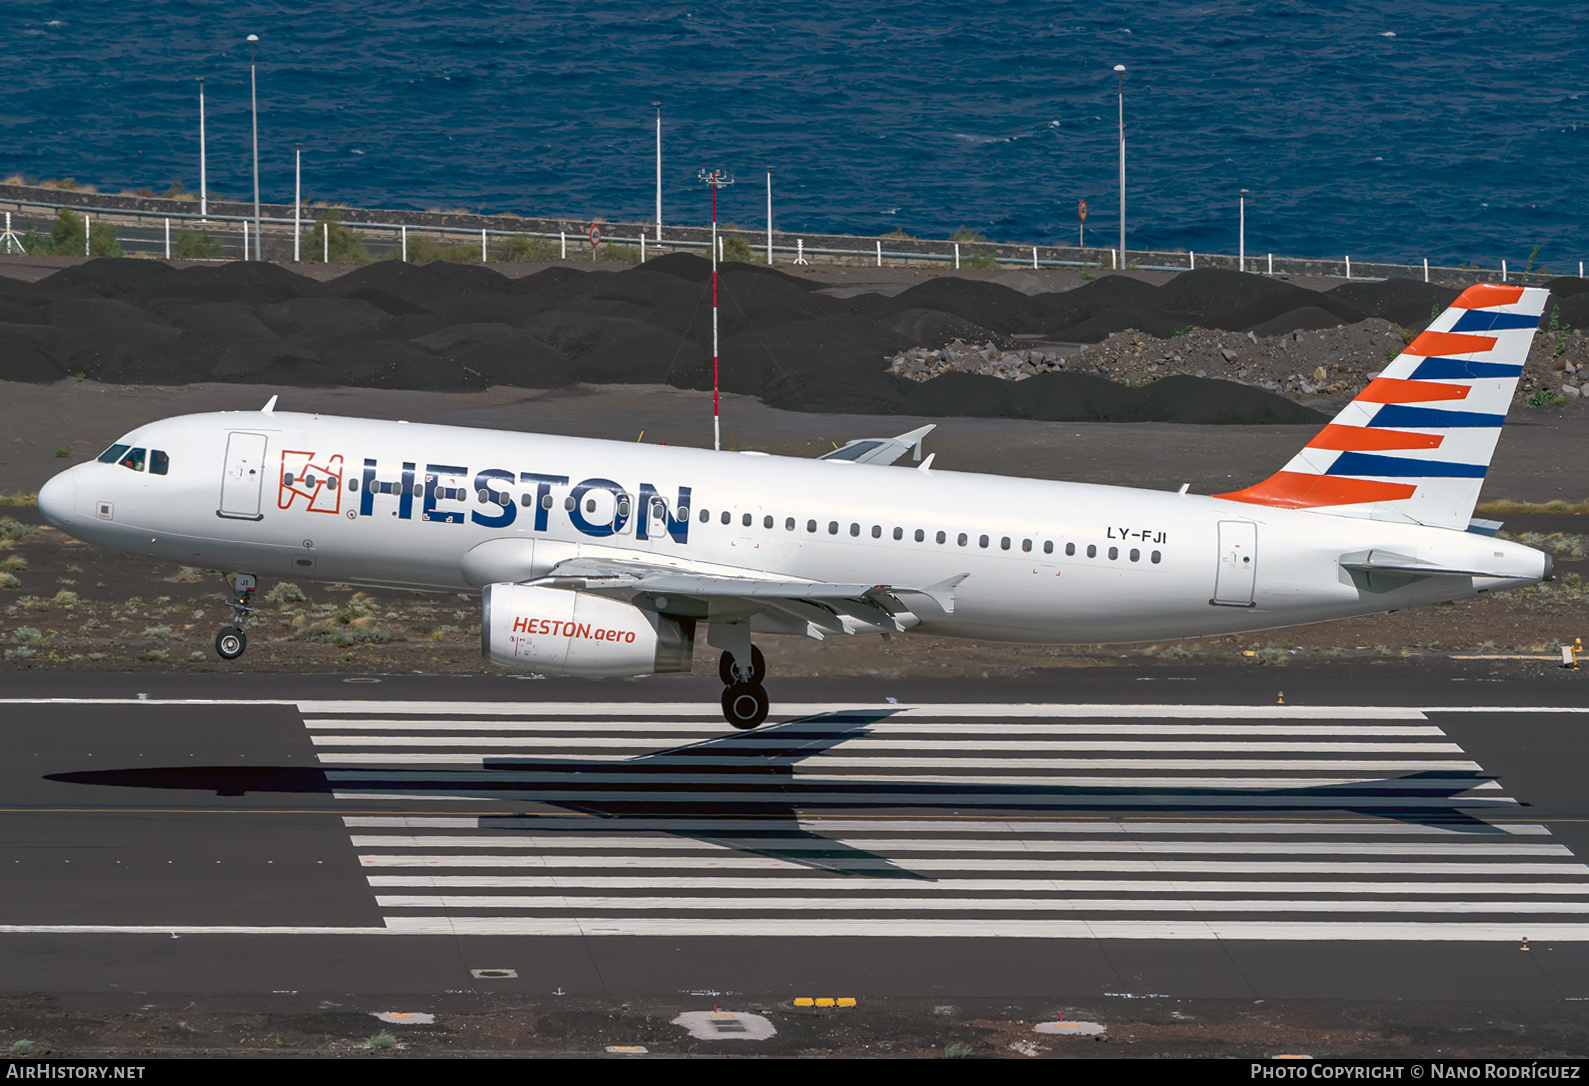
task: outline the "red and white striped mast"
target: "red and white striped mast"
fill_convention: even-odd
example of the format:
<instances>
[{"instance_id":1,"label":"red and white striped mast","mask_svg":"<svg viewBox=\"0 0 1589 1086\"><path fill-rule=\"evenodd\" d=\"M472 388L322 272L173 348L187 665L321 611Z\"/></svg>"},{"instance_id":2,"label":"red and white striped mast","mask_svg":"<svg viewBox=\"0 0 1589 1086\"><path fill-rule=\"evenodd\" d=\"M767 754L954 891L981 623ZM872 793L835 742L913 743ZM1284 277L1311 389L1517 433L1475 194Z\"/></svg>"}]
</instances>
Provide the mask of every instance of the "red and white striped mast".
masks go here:
<instances>
[{"instance_id":1,"label":"red and white striped mast","mask_svg":"<svg viewBox=\"0 0 1589 1086\"><path fill-rule=\"evenodd\" d=\"M712 285L712 331L713 379L714 451L720 451L719 371L718 322L718 253L717 218L717 190L734 183L734 179L720 171L703 171L699 175L700 180L710 186L712 191L712 224L711 245Z\"/></svg>"}]
</instances>

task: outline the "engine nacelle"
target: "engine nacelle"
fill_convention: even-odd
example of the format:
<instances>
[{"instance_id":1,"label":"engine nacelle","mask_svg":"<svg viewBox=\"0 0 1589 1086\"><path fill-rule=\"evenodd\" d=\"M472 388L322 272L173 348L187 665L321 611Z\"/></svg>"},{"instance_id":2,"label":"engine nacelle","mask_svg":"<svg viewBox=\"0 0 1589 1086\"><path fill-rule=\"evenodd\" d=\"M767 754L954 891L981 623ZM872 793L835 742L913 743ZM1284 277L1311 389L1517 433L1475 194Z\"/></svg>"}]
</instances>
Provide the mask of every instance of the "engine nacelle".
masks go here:
<instances>
[{"instance_id":1,"label":"engine nacelle","mask_svg":"<svg viewBox=\"0 0 1589 1086\"><path fill-rule=\"evenodd\" d=\"M690 671L695 637L695 619L656 614L629 603L576 591L510 583L488 584L483 591L482 654L497 665L552 675L628 677L651 674Z\"/></svg>"}]
</instances>

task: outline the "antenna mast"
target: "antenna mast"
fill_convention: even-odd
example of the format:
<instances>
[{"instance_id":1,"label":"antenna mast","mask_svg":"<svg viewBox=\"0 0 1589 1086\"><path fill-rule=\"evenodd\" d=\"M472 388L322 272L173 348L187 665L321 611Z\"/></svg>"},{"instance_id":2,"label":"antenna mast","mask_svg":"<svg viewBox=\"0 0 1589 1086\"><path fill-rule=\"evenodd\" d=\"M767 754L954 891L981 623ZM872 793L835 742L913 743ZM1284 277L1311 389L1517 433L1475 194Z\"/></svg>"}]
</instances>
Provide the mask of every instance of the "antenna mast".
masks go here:
<instances>
[{"instance_id":1,"label":"antenna mast","mask_svg":"<svg viewBox=\"0 0 1589 1086\"><path fill-rule=\"evenodd\" d=\"M711 245L712 280L712 327L714 451L720 451L719 362L718 331L718 249L719 245L717 231L717 190L734 183L734 179L720 171L709 171L701 170L698 178L712 189L712 222Z\"/></svg>"}]
</instances>

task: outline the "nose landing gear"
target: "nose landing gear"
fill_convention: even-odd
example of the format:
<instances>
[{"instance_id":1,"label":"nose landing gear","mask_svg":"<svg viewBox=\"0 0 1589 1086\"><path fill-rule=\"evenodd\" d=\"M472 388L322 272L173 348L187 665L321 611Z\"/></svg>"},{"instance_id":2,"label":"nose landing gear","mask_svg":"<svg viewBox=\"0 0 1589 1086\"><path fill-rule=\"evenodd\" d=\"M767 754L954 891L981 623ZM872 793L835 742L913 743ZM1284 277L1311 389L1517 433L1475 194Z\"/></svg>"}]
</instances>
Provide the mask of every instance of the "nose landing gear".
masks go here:
<instances>
[{"instance_id":1,"label":"nose landing gear","mask_svg":"<svg viewBox=\"0 0 1589 1086\"><path fill-rule=\"evenodd\" d=\"M215 648L220 657L228 661L242 656L247 646L247 637L242 628L247 616L255 612L251 600L257 588L257 576L239 573L228 578L232 598L228 605L233 610L233 624L221 629L215 638Z\"/></svg>"}]
</instances>

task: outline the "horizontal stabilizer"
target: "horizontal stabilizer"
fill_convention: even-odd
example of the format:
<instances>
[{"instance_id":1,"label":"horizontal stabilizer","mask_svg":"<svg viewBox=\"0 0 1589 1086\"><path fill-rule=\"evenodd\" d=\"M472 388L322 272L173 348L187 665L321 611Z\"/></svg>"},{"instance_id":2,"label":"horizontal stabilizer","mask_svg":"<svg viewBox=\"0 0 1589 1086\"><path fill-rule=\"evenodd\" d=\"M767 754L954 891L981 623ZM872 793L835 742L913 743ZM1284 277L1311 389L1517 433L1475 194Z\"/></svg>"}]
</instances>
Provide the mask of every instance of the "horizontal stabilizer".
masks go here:
<instances>
[{"instance_id":1,"label":"horizontal stabilizer","mask_svg":"<svg viewBox=\"0 0 1589 1086\"><path fill-rule=\"evenodd\" d=\"M868 438L853 440L842 447L823 454L818 459L884 466L892 464L907 452L912 452L915 460L921 460L921 446L925 436L935 428L936 424L930 424L891 438Z\"/></svg>"},{"instance_id":2,"label":"horizontal stabilizer","mask_svg":"<svg viewBox=\"0 0 1589 1086\"><path fill-rule=\"evenodd\" d=\"M1519 575L1514 571L1498 571L1489 569L1448 567L1422 561L1412 557L1386 550L1372 550L1367 552L1342 556L1340 563L1343 569L1367 573L1377 573L1419 576L1437 576L1514 578Z\"/></svg>"}]
</instances>

